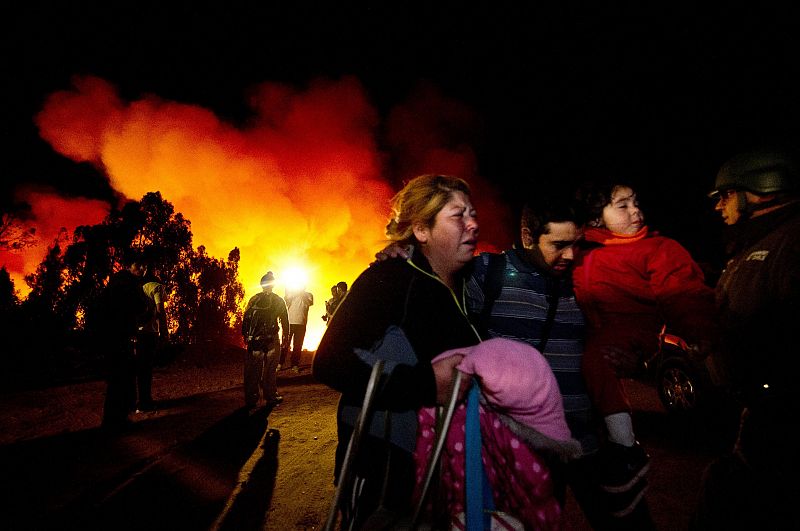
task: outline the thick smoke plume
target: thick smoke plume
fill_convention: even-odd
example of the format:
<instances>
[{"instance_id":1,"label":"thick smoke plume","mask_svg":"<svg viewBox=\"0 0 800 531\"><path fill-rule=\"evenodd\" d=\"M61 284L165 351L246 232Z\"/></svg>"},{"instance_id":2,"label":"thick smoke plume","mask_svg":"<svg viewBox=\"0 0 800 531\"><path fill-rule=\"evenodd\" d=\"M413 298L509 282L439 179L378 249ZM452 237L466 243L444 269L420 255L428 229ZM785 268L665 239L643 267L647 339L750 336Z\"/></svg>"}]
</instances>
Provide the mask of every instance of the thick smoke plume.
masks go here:
<instances>
[{"instance_id":1,"label":"thick smoke plume","mask_svg":"<svg viewBox=\"0 0 800 531\"><path fill-rule=\"evenodd\" d=\"M357 79L319 80L302 90L271 82L253 88L249 96L253 114L246 126L229 124L207 109L149 95L134 101L124 101L110 82L94 77L77 77L73 89L50 94L36 120L41 135L57 152L77 162L89 162L107 175L112 187L126 197L139 200L146 192L158 191L191 221L195 245L205 245L210 254L224 259L235 246L241 250L240 275L248 297L259 291L258 279L268 270L276 272L278 293L282 295L296 267L307 273L306 287L316 297L310 313L306 348L314 348L325 329L321 316L332 285L343 279L350 284L384 245L383 236L390 198L404 179L423 172L455 173L476 184L476 164L471 150L465 144L447 145L441 123L463 112L447 108L446 101L428 88L417 93L405 107L398 108L388 120L387 132L381 130L378 115ZM61 223L61 215L69 210L81 218L63 226L97 223L108 209L97 202L56 206L50 216L54 223ZM376 143L382 132L403 159L392 185L386 176L390 155ZM40 209L45 199L28 195L27 200ZM27 258L22 266L29 273L36 265ZM417 122L413 116L428 116ZM478 181L480 190L489 190Z\"/></svg>"}]
</instances>

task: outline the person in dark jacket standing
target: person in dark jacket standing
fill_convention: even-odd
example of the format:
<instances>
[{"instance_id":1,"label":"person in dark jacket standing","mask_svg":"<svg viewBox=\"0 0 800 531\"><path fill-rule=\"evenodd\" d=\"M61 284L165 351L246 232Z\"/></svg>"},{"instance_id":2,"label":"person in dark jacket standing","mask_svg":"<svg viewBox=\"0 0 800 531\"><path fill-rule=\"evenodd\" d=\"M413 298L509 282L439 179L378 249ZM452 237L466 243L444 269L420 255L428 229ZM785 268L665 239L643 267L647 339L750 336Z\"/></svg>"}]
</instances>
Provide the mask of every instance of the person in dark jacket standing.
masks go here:
<instances>
[{"instance_id":1,"label":"person in dark jacket standing","mask_svg":"<svg viewBox=\"0 0 800 531\"><path fill-rule=\"evenodd\" d=\"M341 281L331 287L331 298L325 303L326 307L326 313L321 317L326 323L328 325L336 309L347 293L348 289L347 282Z\"/></svg>"},{"instance_id":2,"label":"person in dark jacket standing","mask_svg":"<svg viewBox=\"0 0 800 531\"><path fill-rule=\"evenodd\" d=\"M800 514L795 506L800 493L797 480L800 470L795 433L800 417L800 403L797 380L800 368L798 353L797 326L800 309L800 182L796 160L789 153L773 150L756 150L736 156L723 165L718 174L712 196L729 232L728 250L731 256L717 284L716 298L720 332L719 346L711 352L712 374L742 409L739 432L733 451L712 463L706 471L697 509L691 524L692 529L800 529Z\"/></svg>"},{"instance_id":3,"label":"person in dark jacket standing","mask_svg":"<svg viewBox=\"0 0 800 531\"><path fill-rule=\"evenodd\" d=\"M247 347L244 369L244 390L246 407L251 408L258 406L260 388L267 405L273 405L282 401L283 397L277 394L276 372L282 343L286 345L289 327L287 309L284 299L273 292L275 278L273 272L269 271L261 279L262 292L253 296L249 301L243 315L242 331ZM281 342L281 332L283 337Z\"/></svg>"},{"instance_id":4,"label":"person in dark jacket standing","mask_svg":"<svg viewBox=\"0 0 800 531\"><path fill-rule=\"evenodd\" d=\"M394 519L408 514L411 508L415 476L413 453L416 434L416 409L445 403L452 390L453 369L464 356L455 356L432 364L431 359L449 349L475 345L481 340L466 316L464 267L471 262L476 247L479 227L467 184L459 178L437 175L423 175L412 180L393 199L393 214L385 230L388 239L402 244L413 243L416 249L411 258L385 260L366 269L354 282L346 298L341 302L318 347L312 368L315 378L342 393L337 416L339 437L335 471L338 476L353 427L349 412L361 406L371 371L371 365L355 351L368 351L385 336L391 326L400 327L417 362L396 365L381 386L374 407L380 410L409 413L408 437L402 441L386 440L371 434L362 441L354 467L357 502L340 506L346 519L353 515L358 529L380 505L385 516L379 528L393 528ZM346 492L341 499L352 500L351 492ZM392 434L397 425L392 421Z\"/></svg>"},{"instance_id":5,"label":"person in dark jacket standing","mask_svg":"<svg viewBox=\"0 0 800 531\"><path fill-rule=\"evenodd\" d=\"M97 329L104 353L107 387L105 399L102 424L103 428L110 430L122 430L133 424L127 416L135 410L136 400L135 341L139 327L147 320L149 305L142 288L142 278L146 272L146 267L140 258L128 258L129 266L112 275L102 295L97 313L98 324Z\"/></svg>"}]
</instances>

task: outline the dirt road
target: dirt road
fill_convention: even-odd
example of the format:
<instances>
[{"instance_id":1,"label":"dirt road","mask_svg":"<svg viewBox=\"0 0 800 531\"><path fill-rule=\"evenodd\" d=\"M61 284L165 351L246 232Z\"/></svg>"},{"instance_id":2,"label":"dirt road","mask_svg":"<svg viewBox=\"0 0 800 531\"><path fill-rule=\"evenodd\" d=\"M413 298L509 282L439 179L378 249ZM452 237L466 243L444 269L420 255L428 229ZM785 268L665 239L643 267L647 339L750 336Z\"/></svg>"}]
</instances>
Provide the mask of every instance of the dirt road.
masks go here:
<instances>
[{"instance_id":1,"label":"dirt road","mask_svg":"<svg viewBox=\"0 0 800 531\"><path fill-rule=\"evenodd\" d=\"M156 529L317 530L325 520L333 494L332 473L336 437L334 417L338 394L310 379L307 364L299 375L283 371L278 385L286 400L272 410L263 408L250 413L242 409L241 366L235 355L225 363L197 364L160 371L154 384L160 407L157 413L137 416L135 430L113 436L98 429L103 383L90 382L53 389L0 396L0 470L0 497L5 529ZM650 389L640 387L632 390L636 406L635 419L643 442L654 457L648 499L659 529L684 529L704 465L721 449L699 435L701 430L666 417ZM569 500L564 515L565 530L587 529L586 523L573 501Z\"/></svg>"},{"instance_id":2,"label":"dirt road","mask_svg":"<svg viewBox=\"0 0 800 531\"><path fill-rule=\"evenodd\" d=\"M158 412L134 415L134 429L113 435L99 429L105 385L100 381L90 381L46 389L0 394L0 506L4 529L212 529L320 529L333 495L333 454L336 442L335 411L338 394L310 379L308 362L298 374L282 370L278 386L285 399L278 407L248 412L242 408L241 359L237 351L211 357L192 356L191 361L156 370L153 395L158 403Z\"/></svg>"}]
</instances>

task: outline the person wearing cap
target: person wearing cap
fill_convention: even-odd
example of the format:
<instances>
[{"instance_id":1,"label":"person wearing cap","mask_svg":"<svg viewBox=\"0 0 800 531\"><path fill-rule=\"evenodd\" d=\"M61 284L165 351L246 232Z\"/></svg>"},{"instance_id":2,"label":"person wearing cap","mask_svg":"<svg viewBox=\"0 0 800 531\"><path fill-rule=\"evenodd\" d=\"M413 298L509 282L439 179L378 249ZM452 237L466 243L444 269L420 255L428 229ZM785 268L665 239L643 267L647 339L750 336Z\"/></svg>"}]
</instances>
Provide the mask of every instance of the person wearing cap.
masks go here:
<instances>
[{"instance_id":1,"label":"person wearing cap","mask_svg":"<svg viewBox=\"0 0 800 531\"><path fill-rule=\"evenodd\" d=\"M798 455L794 433L800 417L797 377L800 372L796 331L800 306L800 197L797 162L790 153L772 149L759 149L735 156L721 167L711 196L727 227L729 259L715 289L720 336L718 344L711 352L709 363L714 379L727 390L732 403L742 410L738 436L733 451L711 463L706 470L697 508L691 524L692 529L800 529L800 514L794 506L798 497Z\"/></svg>"},{"instance_id":2,"label":"person wearing cap","mask_svg":"<svg viewBox=\"0 0 800 531\"><path fill-rule=\"evenodd\" d=\"M247 351L244 366L244 390L246 407L251 408L258 406L260 388L267 405L274 405L282 401L283 397L277 394L276 372L282 342L279 333L279 322L285 345L289 328L287 308L284 299L273 292L275 278L273 272L269 271L261 279L262 292L253 296L249 301L243 315L242 333L247 345Z\"/></svg>"}]
</instances>

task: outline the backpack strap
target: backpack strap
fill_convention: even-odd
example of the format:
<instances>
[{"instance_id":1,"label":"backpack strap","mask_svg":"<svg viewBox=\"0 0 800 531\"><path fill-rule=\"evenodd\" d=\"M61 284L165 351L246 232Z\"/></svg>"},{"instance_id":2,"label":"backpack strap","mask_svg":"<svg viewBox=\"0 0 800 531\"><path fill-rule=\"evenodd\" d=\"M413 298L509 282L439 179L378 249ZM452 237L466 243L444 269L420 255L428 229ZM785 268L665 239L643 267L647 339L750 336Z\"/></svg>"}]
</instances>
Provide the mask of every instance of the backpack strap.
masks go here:
<instances>
[{"instance_id":1,"label":"backpack strap","mask_svg":"<svg viewBox=\"0 0 800 531\"><path fill-rule=\"evenodd\" d=\"M546 299L548 303L548 311L545 322L543 326L540 340L537 346L538 350L543 353L550 335L559 303L560 295L560 290L561 284L559 279L553 278L547 278L547 288Z\"/></svg>"},{"instance_id":2,"label":"backpack strap","mask_svg":"<svg viewBox=\"0 0 800 531\"><path fill-rule=\"evenodd\" d=\"M505 254L494 254L492 253L487 255L488 261L486 273L483 284L483 291L484 297L482 310L478 317L477 327L479 332L486 338L488 335L489 323L492 309L496 300L499 296L502 290L504 274L506 267L507 259Z\"/></svg>"}]
</instances>

